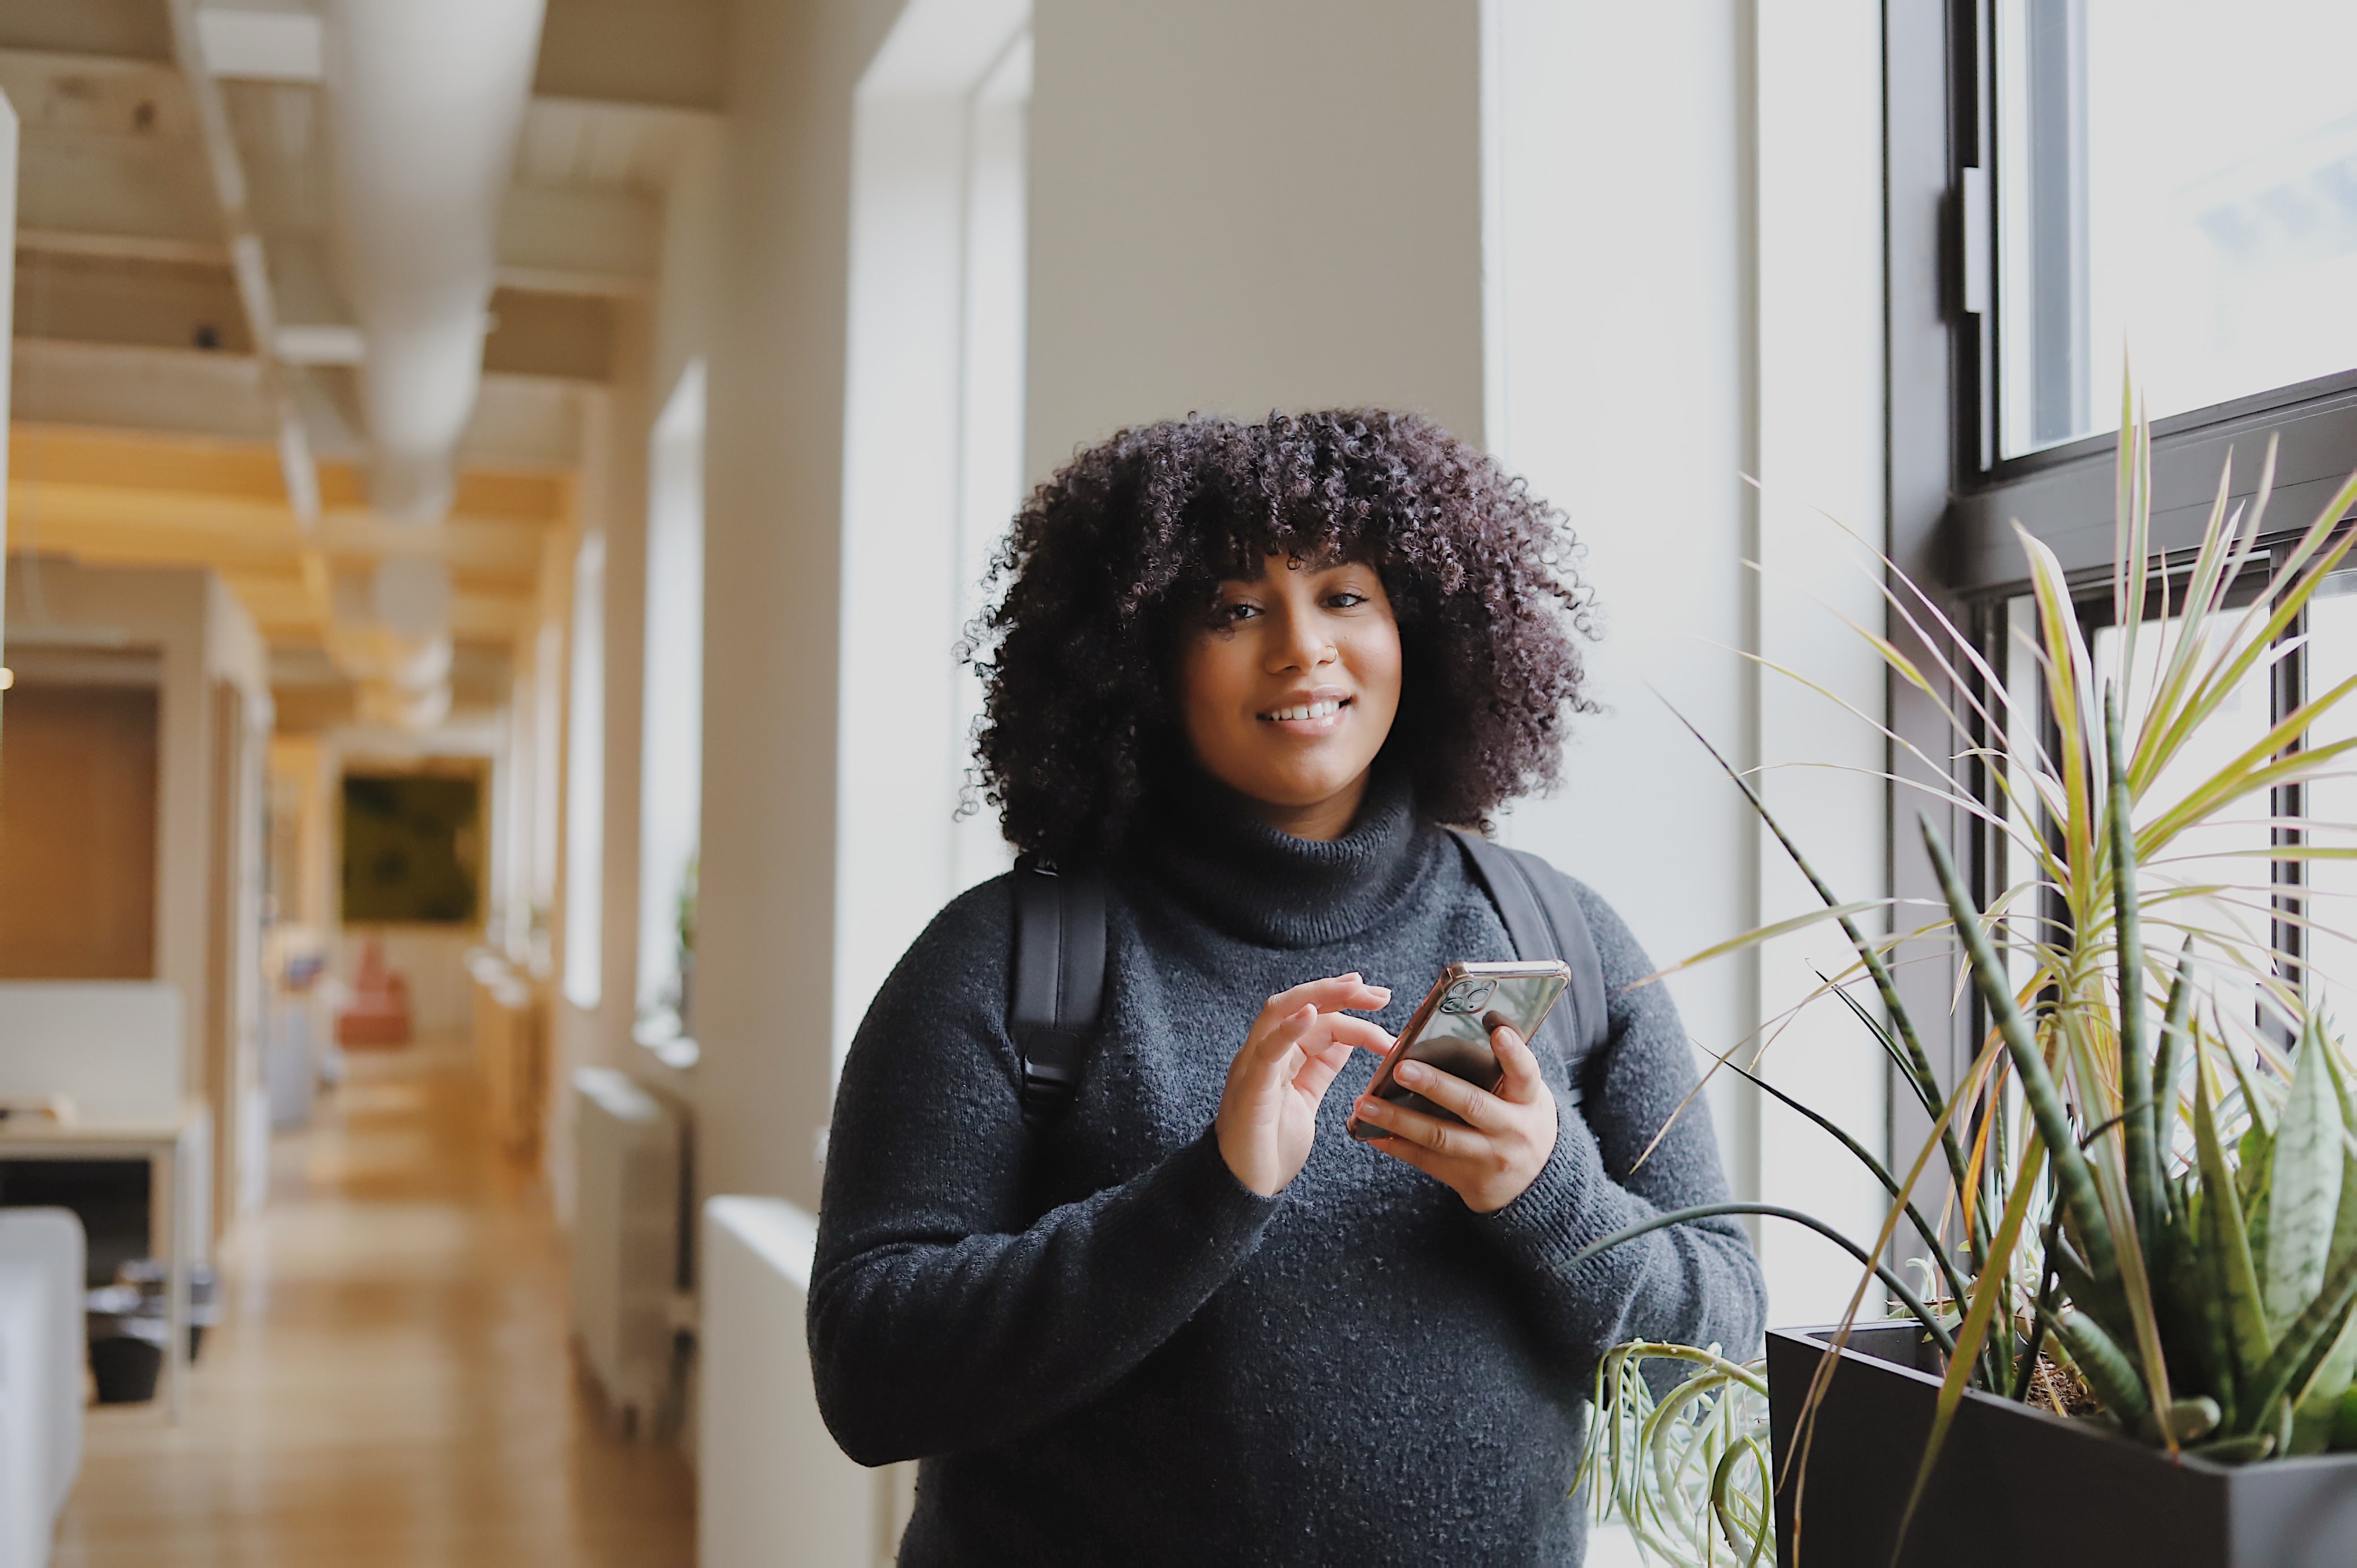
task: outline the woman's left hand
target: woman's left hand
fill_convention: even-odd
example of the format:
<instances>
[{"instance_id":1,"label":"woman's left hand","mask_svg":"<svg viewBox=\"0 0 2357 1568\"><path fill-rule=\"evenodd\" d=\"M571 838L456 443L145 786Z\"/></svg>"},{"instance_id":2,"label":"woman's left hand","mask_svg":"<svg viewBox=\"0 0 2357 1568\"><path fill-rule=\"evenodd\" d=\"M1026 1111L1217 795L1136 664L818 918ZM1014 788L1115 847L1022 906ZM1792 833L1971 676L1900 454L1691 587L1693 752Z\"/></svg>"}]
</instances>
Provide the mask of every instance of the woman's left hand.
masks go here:
<instances>
[{"instance_id":1,"label":"woman's left hand","mask_svg":"<svg viewBox=\"0 0 2357 1568\"><path fill-rule=\"evenodd\" d=\"M1534 1055L1512 1028L1494 1028L1490 1039L1503 1073L1493 1092L1419 1062L1403 1061L1395 1076L1401 1085L1464 1119L1460 1125L1383 1099L1361 1095L1351 1113L1392 1135L1371 1145L1437 1178L1456 1191L1470 1209L1486 1214L1505 1207L1530 1187L1551 1156L1558 1131L1557 1108Z\"/></svg>"}]
</instances>

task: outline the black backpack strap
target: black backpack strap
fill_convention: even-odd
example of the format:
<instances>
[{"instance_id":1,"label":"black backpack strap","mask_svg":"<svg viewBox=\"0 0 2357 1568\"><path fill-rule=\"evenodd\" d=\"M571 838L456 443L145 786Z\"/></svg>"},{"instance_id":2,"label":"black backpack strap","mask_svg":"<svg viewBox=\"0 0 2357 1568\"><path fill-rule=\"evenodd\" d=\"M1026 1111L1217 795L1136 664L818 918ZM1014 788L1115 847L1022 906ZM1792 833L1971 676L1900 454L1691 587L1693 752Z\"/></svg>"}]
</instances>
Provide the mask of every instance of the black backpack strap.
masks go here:
<instances>
[{"instance_id":1,"label":"black backpack strap","mask_svg":"<svg viewBox=\"0 0 2357 1568\"><path fill-rule=\"evenodd\" d=\"M1598 951L1568 878L1540 857L1507 848L1474 832L1451 829L1469 865L1498 910L1518 957L1527 960L1547 957L1561 959L1572 971L1566 993L1541 1030L1554 1032L1566 1063L1590 1063L1609 1036L1609 1005ZM1582 1097L1582 1087L1573 1083L1574 1104Z\"/></svg>"},{"instance_id":2,"label":"black backpack strap","mask_svg":"<svg viewBox=\"0 0 2357 1568\"><path fill-rule=\"evenodd\" d=\"M1088 1043L1094 1033L1102 1002L1106 959L1105 884L1101 875L1092 871L1060 872L1053 864L1025 855L1015 871L1016 932L1010 1029L1022 1061L1021 1105L1025 1122L1035 1128L1052 1124L1073 1101Z\"/></svg>"}]
</instances>

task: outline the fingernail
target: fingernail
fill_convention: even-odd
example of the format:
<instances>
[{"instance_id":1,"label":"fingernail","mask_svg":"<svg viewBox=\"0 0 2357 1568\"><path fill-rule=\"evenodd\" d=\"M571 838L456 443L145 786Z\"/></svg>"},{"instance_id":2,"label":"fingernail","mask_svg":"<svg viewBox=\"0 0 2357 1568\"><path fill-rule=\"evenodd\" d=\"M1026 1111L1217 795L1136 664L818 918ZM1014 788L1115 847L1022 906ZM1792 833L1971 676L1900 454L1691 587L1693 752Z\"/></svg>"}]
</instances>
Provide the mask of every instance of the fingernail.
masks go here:
<instances>
[{"instance_id":1,"label":"fingernail","mask_svg":"<svg viewBox=\"0 0 2357 1568\"><path fill-rule=\"evenodd\" d=\"M1412 1084L1425 1081L1427 1069L1420 1064L1412 1061L1402 1063L1395 1072L1395 1077L1402 1080Z\"/></svg>"}]
</instances>

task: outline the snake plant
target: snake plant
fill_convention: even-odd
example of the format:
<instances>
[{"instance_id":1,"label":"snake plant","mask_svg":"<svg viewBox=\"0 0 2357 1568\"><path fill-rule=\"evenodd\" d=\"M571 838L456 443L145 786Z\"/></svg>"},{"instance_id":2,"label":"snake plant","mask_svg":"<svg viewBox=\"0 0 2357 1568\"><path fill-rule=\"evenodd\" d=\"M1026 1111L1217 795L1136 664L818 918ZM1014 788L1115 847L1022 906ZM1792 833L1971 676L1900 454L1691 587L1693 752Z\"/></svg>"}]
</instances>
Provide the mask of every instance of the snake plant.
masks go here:
<instances>
[{"instance_id":1,"label":"snake plant","mask_svg":"<svg viewBox=\"0 0 2357 1568\"><path fill-rule=\"evenodd\" d=\"M2231 455L2198 549L2156 559L2150 532L2150 432L2123 395L2109 658L2091 652L2072 585L2053 552L2020 528L2037 625L2012 652L2035 669L2043 716L2011 713L2021 700L1930 597L1885 560L1885 592L1898 639L1857 628L1889 670L1946 714L1958 758L1979 762L1996 799L1951 790L1943 803L1985 828L2027 872L1979 903L1934 824L1920 827L1943 899L1929 923L1872 934L1815 872L1743 773L1727 770L1845 931L1857 963L1826 985L1876 1035L1933 1128L1901 1173L1776 1089L1862 1160L1892 1197L1882 1233L1860 1254L1945 1355L1947 1370L1914 1492L1919 1499L1966 1389L2025 1402L2065 1384L2093 1396L2103 1420L2128 1440L2234 1464L2357 1445L2357 1080L2315 994L2273 951L2272 929L2328 929L2316 907L2289 904L2274 879L2278 864L2357 856L2308 841L2276 815L2277 792L2347 772L2357 737L2312 745L2309 735L2357 686L2353 676L2303 702L2255 738L2223 744L2222 714L2301 638L2307 608L2357 542L2341 519L2357 499L2355 475L2295 539L2261 548L2274 447L2248 507L2233 506ZM1939 1080L1889 967L1895 949L1943 941L1957 954L1989 1026L1973 1065L1952 1085ZM1629 1518L1700 1517L1687 1478L1620 1498ZM1923 1262L1926 1301L1878 1263L1902 1232ZM1598 1427L1609 1439L1635 1412L1636 1385L1615 1372ZM2221 854L2199 834L2228 824L2260 832L2265 846ZM1692 1470L1658 1464L1611 1474L1614 1495ZM1705 1212L1684 1209L1604 1239L1590 1252ZM1690 963L1793 929L1789 920L1717 948ZM1708 1212L1741 1210L1823 1224L1770 1205L1712 1205ZM1952 770L1885 731L1935 778ZM1744 1561L1757 1532L1723 1537Z\"/></svg>"}]
</instances>

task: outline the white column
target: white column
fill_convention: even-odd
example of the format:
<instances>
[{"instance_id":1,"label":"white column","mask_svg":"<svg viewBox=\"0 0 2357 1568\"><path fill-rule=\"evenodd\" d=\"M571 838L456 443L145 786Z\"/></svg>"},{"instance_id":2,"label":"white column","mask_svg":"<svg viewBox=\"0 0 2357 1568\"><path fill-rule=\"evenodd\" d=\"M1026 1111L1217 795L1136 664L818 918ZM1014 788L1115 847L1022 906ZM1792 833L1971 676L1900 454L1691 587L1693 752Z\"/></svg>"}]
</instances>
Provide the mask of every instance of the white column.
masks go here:
<instances>
[{"instance_id":1,"label":"white column","mask_svg":"<svg viewBox=\"0 0 2357 1568\"><path fill-rule=\"evenodd\" d=\"M1604 711L1575 722L1560 794L1516 807L1506 832L1598 888L1662 964L1818 903L1681 717L1740 768L1760 768L1763 794L1843 897L1875 898L1889 886L1881 662L1839 615L1880 630L1881 601L1857 562L1884 534L1880 9L1862 0L1797 9L1726 3L1654 7L1560 6L1543 0L1491 0L1488 6L1489 402L1492 449L1570 515L1605 638L1589 651L1590 693ZM1884 1213L1878 1188L1825 1134L1729 1079L1712 1101L1737 1191L1811 1210L1870 1240ZM1745 1062L1780 1018L1849 961L1840 932L1829 925L1667 981L1702 1057L1735 1049ZM1767 1075L1878 1148L1887 1134L1887 1080L1876 1046L1830 998L1771 1036ZM1758 1229L1778 1323L1837 1316L1858 1274L1854 1262L1804 1232L1771 1220ZM1858 710L1855 715L1754 661L1792 665ZM1857 530L1854 543L1816 508Z\"/></svg>"},{"instance_id":2,"label":"white column","mask_svg":"<svg viewBox=\"0 0 2357 1568\"><path fill-rule=\"evenodd\" d=\"M1222 0L1106 5L1095 0L1041 0L1036 14L1037 70L1032 124L1028 474L1035 481L1121 425L1202 410L1256 418L1271 410L1374 403L1425 411L1464 437L1480 439L1482 410L1479 20L1475 6L1415 0Z\"/></svg>"},{"instance_id":3,"label":"white column","mask_svg":"<svg viewBox=\"0 0 2357 1568\"><path fill-rule=\"evenodd\" d=\"M1758 6L1756 101L1760 650L1764 662L1801 672L1824 693L1763 669L1758 725L1764 799L1840 897L1882 897L1889 886L1886 743L1875 726L1888 712L1883 661L1843 618L1880 633L1885 609L1865 552L1886 542L1881 7L1872 0L1827 0L1809 6ZM1770 1046L1765 1076L1878 1152L1886 1143L1889 1081L1879 1046L1835 998L1813 1004ZM1760 1190L1763 1199L1808 1210L1869 1245L1887 1212L1887 1197L1847 1152L1799 1116L1772 1102L1760 1110ZM1769 1221L1761 1248L1777 1322L1822 1323L1840 1316L1858 1280L1856 1262L1802 1228ZM1760 1017L1770 1027L1854 960L1838 929L1827 923L1769 945L1760 957ZM1760 839L1760 918L1768 923L1822 906L1779 846ZM1870 987L1855 993L1877 1011Z\"/></svg>"},{"instance_id":4,"label":"white column","mask_svg":"<svg viewBox=\"0 0 2357 1568\"><path fill-rule=\"evenodd\" d=\"M1559 794L1517 804L1504 822L1505 835L1597 888L1661 965L1749 929L1758 920L1757 828L1739 794L1681 721L1690 722L1735 760L1752 747L1753 683L1741 652L1754 636L1750 493L1740 477L1751 460L1748 38L1740 4L1568 7L1544 0L1492 0L1488 7L1491 446L1570 518L1603 638L1587 648L1587 691L1601 711L1574 720ZM1756 964L1738 956L1666 981L1702 1057L1729 1049L1757 1025ZM1756 1109L1748 1088L1727 1076L1713 1096L1715 1118L1737 1191L1757 1192Z\"/></svg>"}]
</instances>

